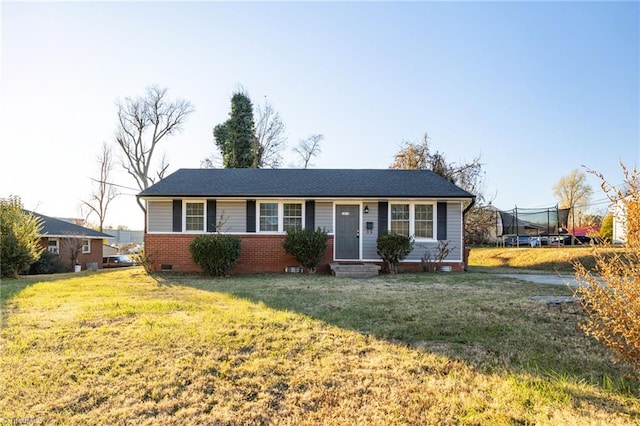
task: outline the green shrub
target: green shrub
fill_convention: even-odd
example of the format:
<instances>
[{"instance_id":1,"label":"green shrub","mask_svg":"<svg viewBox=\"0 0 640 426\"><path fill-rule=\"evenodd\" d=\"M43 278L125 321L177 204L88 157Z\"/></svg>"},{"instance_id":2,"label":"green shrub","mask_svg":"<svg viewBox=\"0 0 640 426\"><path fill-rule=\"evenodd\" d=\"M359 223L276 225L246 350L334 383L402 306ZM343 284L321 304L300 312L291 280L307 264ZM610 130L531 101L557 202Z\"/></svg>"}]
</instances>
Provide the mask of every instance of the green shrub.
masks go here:
<instances>
[{"instance_id":1,"label":"green shrub","mask_svg":"<svg viewBox=\"0 0 640 426\"><path fill-rule=\"evenodd\" d=\"M285 251L295 257L298 262L311 273L314 273L326 250L327 238L327 233L318 228L315 232L303 229L299 229L288 231L283 244Z\"/></svg>"},{"instance_id":2,"label":"green shrub","mask_svg":"<svg viewBox=\"0 0 640 426\"><path fill-rule=\"evenodd\" d=\"M0 199L0 272L3 277L17 278L19 274L28 270L31 264L38 259L43 250L39 243L40 239L38 235L42 224L42 220L31 213L27 213L23 210L20 198L16 196Z\"/></svg>"},{"instance_id":3,"label":"green shrub","mask_svg":"<svg viewBox=\"0 0 640 426\"><path fill-rule=\"evenodd\" d=\"M407 236L394 233L384 233L377 238L377 252L380 257L385 263L388 272L393 273L397 273L397 266L413 249L413 238Z\"/></svg>"},{"instance_id":4,"label":"green shrub","mask_svg":"<svg viewBox=\"0 0 640 426\"><path fill-rule=\"evenodd\" d=\"M29 270L29 274L49 274L67 272L70 270L60 259L59 255L46 251L44 251L36 261L30 266Z\"/></svg>"},{"instance_id":5,"label":"green shrub","mask_svg":"<svg viewBox=\"0 0 640 426\"><path fill-rule=\"evenodd\" d=\"M601 239L609 242L613 242L613 216L610 212L610 214L606 215L603 220L600 229L599 235Z\"/></svg>"},{"instance_id":6,"label":"green shrub","mask_svg":"<svg viewBox=\"0 0 640 426\"><path fill-rule=\"evenodd\" d=\"M218 235L204 235L196 237L190 244L189 249L195 263L208 275L221 276L226 276L236 263L240 255L241 247L240 239L234 236L217 234Z\"/></svg>"}]
</instances>

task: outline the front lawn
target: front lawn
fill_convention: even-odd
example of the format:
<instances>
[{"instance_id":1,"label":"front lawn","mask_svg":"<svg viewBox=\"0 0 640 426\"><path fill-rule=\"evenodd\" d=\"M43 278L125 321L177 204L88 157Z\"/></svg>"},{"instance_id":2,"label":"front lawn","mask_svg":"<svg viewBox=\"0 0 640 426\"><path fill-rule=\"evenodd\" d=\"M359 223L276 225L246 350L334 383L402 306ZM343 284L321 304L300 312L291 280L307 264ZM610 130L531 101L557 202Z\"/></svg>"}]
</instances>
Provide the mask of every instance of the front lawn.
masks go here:
<instances>
[{"instance_id":1,"label":"front lawn","mask_svg":"<svg viewBox=\"0 0 640 426\"><path fill-rule=\"evenodd\" d=\"M141 268L130 269L77 274L2 282L2 315L0 389L0 424L27 420L36 424L374 424L637 424L640 419L640 385L625 367L610 363L609 354L576 327L581 315L578 308L567 305L561 309L532 300L533 295L571 295L566 287L537 285L484 273L405 274L357 280L326 276L274 275L211 279L196 275L145 275Z\"/></svg>"}]
</instances>

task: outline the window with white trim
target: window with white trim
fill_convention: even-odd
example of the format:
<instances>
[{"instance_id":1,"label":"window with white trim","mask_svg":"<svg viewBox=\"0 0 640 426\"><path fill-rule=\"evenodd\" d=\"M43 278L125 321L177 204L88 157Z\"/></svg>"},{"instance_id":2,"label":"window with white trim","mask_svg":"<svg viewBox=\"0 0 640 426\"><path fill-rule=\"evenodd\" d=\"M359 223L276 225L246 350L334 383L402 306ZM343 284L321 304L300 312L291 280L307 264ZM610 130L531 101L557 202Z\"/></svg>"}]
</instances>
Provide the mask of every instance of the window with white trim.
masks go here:
<instances>
[{"instance_id":1,"label":"window with white trim","mask_svg":"<svg viewBox=\"0 0 640 426\"><path fill-rule=\"evenodd\" d=\"M91 246L90 241L89 239L86 239L82 240L82 248L81 252L84 254L88 254L91 253Z\"/></svg>"},{"instance_id":2,"label":"window with white trim","mask_svg":"<svg viewBox=\"0 0 640 426\"><path fill-rule=\"evenodd\" d=\"M204 231L205 217L205 203L200 201L196 202L185 202L185 231Z\"/></svg>"},{"instance_id":3,"label":"window with white trim","mask_svg":"<svg viewBox=\"0 0 640 426\"><path fill-rule=\"evenodd\" d=\"M303 204L296 202L282 202L266 201L264 202L259 202L258 213L258 228L259 232L284 232L295 229L300 229L304 226L303 219Z\"/></svg>"},{"instance_id":4,"label":"window with white trim","mask_svg":"<svg viewBox=\"0 0 640 426\"><path fill-rule=\"evenodd\" d=\"M408 204L391 204L391 221L390 232L393 233L408 236L410 235L410 209Z\"/></svg>"},{"instance_id":5,"label":"window with white trim","mask_svg":"<svg viewBox=\"0 0 640 426\"><path fill-rule=\"evenodd\" d=\"M302 203L283 203L283 229L285 232L302 228Z\"/></svg>"},{"instance_id":6,"label":"window with white trim","mask_svg":"<svg viewBox=\"0 0 640 426\"><path fill-rule=\"evenodd\" d=\"M260 224L259 228L260 232L278 232L278 203L260 203L259 220Z\"/></svg>"},{"instance_id":7,"label":"window with white trim","mask_svg":"<svg viewBox=\"0 0 640 426\"><path fill-rule=\"evenodd\" d=\"M433 204L414 204L414 234L415 238L434 238L434 208Z\"/></svg>"},{"instance_id":8,"label":"window with white trim","mask_svg":"<svg viewBox=\"0 0 640 426\"><path fill-rule=\"evenodd\" d=\"M47 250L49 253L58 254L59 254L59 240L55 239L49 239L48 241Z\"/></svg>"},{"instance_id":9,"label":"window with white trim","mask_svg":"<svg viewBox=\"0 0 640 426\"><path fill-rule=\"evenodd\" d=\"M418 203L405 203L403 204L390 204L390 224L389 228L390 232L408 236L412 236L417 239L434 239L434 204Z\"/></svg>"}]
</instances>

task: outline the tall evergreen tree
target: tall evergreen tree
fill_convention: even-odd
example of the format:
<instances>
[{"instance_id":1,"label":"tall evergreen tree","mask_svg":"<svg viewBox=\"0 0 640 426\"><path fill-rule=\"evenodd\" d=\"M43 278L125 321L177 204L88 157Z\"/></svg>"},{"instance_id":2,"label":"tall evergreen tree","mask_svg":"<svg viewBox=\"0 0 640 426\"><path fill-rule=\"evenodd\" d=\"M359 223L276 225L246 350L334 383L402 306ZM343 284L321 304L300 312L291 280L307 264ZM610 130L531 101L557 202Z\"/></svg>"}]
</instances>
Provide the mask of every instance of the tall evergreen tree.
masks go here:
<instances>
[{"instance_id":1,"label":"tall evergreen tree","mask_svg":"<svg viewBox=\"0 0 640 426\"><path fill-rule=\"evenodd\" d=\"M38 259L43 250L39 243L38 233L41 227L41 220L34 215L23 210L20 198L15 196L0 200L0 272L3 277L16 277Z\"/></svg>"},{"instance_id":2,"label":"tall evergreen tree","mask_svg":"<svg viewBox=\"0 0 640 426\"><path fill-rule=\"evenodd\" d=\"M260 146L256 137L252 103L247 94L240 92L235 92L231 99L231 107L230 118L223 123L216 125L213 131L214 140L220 151L223 159L223 166L226 168L257 168L260 156Z\"/></svg>"}]
</instances>

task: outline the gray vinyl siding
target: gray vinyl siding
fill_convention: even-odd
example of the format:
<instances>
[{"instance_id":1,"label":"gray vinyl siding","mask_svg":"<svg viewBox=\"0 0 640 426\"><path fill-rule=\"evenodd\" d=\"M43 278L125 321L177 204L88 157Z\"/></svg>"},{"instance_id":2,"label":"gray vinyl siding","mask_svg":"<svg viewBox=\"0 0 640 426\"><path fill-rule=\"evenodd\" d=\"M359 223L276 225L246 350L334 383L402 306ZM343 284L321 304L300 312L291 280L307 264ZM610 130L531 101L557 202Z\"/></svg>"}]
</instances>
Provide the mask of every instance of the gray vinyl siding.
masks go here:
<instances>
[{"instance_id":1,"label":"gray vinyl siding","mask_svg":"<svg viewBox=\"0 0 640 426\"><path fill-rule=\"evenodd\" d=\"M461 203L457 202L447 203L447 240L449 243L450 252L448 256L445 260L456 261L460 261L463 259L462 252L462 227L461 222L462 218L461 209ZM404 261L420 261L426 250L432 250L438 247L438 241L430 241L428 242L418 242L414 243L414 249L407 257Z\"/></svg>"},{"instance_id":2,"label":"gray vinyl siding","mask_svg":"<svg viewBox=\"0 0 640 426\"><path fill-rule=\"evenodd\" d=\"M150 201L147 203L148 225L148 232L172 232L173 221L172 201Z\"/></svg>"},{"instance_id":3,"label":"gray vinyl siding","mask_svg":"<svg viewBox=\"0 0 640 426\"><path fill-rule=\"evenodd\" d=\"M316 202L315 207L315 227L318 228L318 227L328 233L333 233L333 202Z\"/></svg>"},{"instance_id":4,"label":"gray vinyl siding","mask_svg":"<svg viewBox=\"0 0 640 426\"><path fill-rule=\"evenodd\" d=\"M462 205L458 202L448 203L447 210L448 214L447 221L447 240L451 241L449 247L452 248L451 252L447 258L451 260L463 260L463 249L464 243L462 240Z\"/></svg>"},{"instance_id":5,"label":"gray vinyl siding","mask_svg":"<svg viewBox=\"0 0 640 426\"><path fill-rule=\"evenodd\" d=\"M378 202L367 202L366 204L369 208L369 213L363 215L363 219L361 235L362 243L362 259L378 259L377 248L378 226ZM366 222L373 222L373 231L367 231L366 226Z\"/></svg>"},{"instance_id":6,"label":"gray vinyl siding","mask_svg":"<svg viewBox=\"0 0 640 426\"><path fill-rule=\"evenodd\" d=\"M219 223L221 220L221 215L224 222L221 227L220 231L226 233L242 233L246 232L246 201L243 200L239 201L222 201L218 200L216 208L217 217L215 222Z\"/></svg>"}]
</instances>

